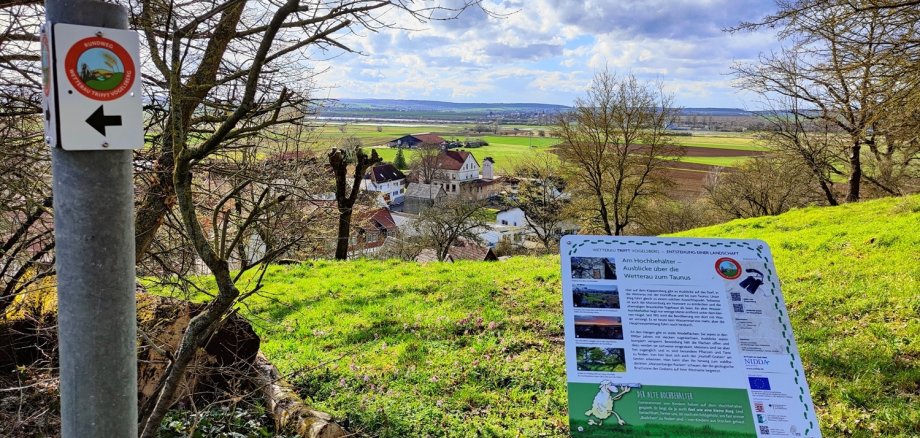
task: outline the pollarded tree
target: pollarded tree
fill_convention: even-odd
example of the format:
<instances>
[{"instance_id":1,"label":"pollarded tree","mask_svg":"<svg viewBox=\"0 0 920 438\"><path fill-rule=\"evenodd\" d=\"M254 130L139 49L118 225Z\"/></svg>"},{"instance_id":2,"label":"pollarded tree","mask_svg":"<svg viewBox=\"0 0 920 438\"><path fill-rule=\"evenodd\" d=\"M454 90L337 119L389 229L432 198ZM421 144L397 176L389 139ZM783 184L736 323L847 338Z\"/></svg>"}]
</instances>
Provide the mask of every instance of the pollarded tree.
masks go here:
<instances>
[{"instance_id":1,"label":"pollarded tree","mask_svg":"<svg viewBox=\"0 0 920 438\"><path fill-rule=\"evenodd\" d=\"M567 172L572 191L584 205L589 205L594 214L587 219L594 221L606 235L622 235L647 200L664 193L669 182L664 172L668 164L683 154L683 148L675 144L668 135L666 129L677 117L679 110L673 106L673 97L663 91L661 85L642 82L632 75L619 78L606 69L597 73L584 98L577 99L572 112L560 115L556 125L556 130L563 143L557 148L557 153Z\"/></svg>"},{"instance_id":2,"label":"pollarded tree","mask_svg":"<svg viewBox=\"0 0 920 438\"><path fill-rule=\"evenodd\" d=\"M348 256L352 219L354 208L360 193L360 184L367 170L376 164L382 161L375 150L371 150L371 155L366 155L359 143L347 149L332 149L328 154L328 161L333 173L335 181L335 193L336 205L339 213L335 256L336 260L346 260ZM352 168L351 178L349 178L348 168Z\"/></svg>"}]
</instances>

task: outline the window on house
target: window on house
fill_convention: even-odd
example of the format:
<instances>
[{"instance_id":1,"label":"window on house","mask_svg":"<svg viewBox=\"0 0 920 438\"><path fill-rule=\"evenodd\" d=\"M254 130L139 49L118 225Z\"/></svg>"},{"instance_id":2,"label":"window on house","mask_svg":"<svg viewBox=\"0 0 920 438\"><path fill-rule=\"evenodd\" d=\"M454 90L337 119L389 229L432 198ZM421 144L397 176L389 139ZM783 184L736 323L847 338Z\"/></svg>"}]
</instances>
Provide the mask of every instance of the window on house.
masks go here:
<instances>
[{"instance_id":1,"label":"window on house","mask_svg":"<svg viewBox=\"0 0 920 438\"><path fill-rule=\"evenodd\" d=\"M501 223L503 225L508 225L508 224L507 220L502 220Z\"/></svg>"}]
</instances>

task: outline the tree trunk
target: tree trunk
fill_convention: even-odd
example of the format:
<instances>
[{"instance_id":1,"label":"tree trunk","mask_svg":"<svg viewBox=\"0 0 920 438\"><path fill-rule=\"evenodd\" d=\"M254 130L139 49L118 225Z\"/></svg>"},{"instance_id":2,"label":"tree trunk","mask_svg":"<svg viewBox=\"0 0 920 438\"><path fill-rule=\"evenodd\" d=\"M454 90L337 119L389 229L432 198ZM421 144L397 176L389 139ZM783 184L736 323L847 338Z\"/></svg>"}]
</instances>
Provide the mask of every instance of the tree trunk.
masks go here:
<instances>
[{"instance_id":1,"label":"tree trunk","mask_svg":"<svg viewBox=\"0 0 920 438\"><path fill-rule=\"evenodd\" d=\"M849 163L850 171L848 186L847 202L855 202L859 201L860 195L860 185L862 177L862 172L860 158L861 145L860 140L856 139L850 149Z\"/></svg>"},{"instance_id":2,"label":"tree trunk","mask_svg":"<svg viewBox=\"0 0 920 438\"><path fill-rule=\"evenodd\" d=\"M135 242L135 255L138 262L142 260L153 242L158 229L163 223L168 212L175 204L175 191L172 178L174 162L171 141L167 140L163 152L156 161L153 171L153 179L136 211L135 226L136 233Z\"/></svg>"},{"instance_id":3,"label":"tree trunk","mask_svg":"<svg viewBox=\"0 0 920 438\"><path fill-rule=\"evenodd\" d=\"M602 194L598 193L599 209L600 215L604 229L605 235L613 235L609 221L607 207Z\"/></svg>"},{"instance_id":4,"label":"tree trunk","mask_svg":"<svg viewBox=\"0 0 920 438\"><path fill-rule=\"evenodd\" d=\"M348 208L344 211L340 211L338 224L337 239L335 255L335 260L346 260L348 257L348 250L350 238L350 231L352 215L352 208Z\"/></svg>"},{"instance_id":5,"label":"tree trunk","mask_svg":"<svg viewBox=\"0 0 920 438\"><path fill-rule=\"evenodd\" d=\"M259 352L254 366L255 370L254 381L261 390L270 413L275 422L276 430L281 432L290 430L305 438L334 438L343 437L347 434L341 427L332 421L329 414L310 409L291 387L281 380L280 372Z\"/></svg>"}]
</instances>

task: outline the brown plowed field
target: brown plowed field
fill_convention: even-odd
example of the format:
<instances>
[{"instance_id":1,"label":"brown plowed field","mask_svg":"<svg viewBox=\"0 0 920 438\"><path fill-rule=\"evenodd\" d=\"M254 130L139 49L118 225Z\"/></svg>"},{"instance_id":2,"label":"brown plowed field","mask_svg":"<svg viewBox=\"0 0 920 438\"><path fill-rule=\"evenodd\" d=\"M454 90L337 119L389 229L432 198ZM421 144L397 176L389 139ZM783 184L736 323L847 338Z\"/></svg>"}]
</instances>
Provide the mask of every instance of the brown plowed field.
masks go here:
<instances>
[{"instance_id":1,"label":"brown plowed field","mask_svg":"<svg viewBox=\"0 0 920 438\"><path fill-rule=\"evenodd\" d=\"M678 162L668 166L667 174L675 184L674 190L675 194L681 197L692 199L700 196L705 193L704 186L715 166L692 163L686 163Z\"/></svg>"},{"instance_id":2,"label":"brown plowed field","mask_svg":"<svg viewBox=\"0 0 920 438\"><path fill-rule=\"evenodd\" d=\"M757 151L723 148L709 147L685 146L683 149L685 157L750 157L763 155L765 151ZM673 156L678 154L676 148L671 151L667 148L665 148L658 153L663 156ZM641 145L634 145L630 147L638 152L645 148Z\"/></svg>"},{"instance_id":3,"label":"brown plowed field","mask_svg":"<svg viewBox=\"0 0 920 438\"><path fill-rule=\"evenodd\" d=\"M727 149L704 147L685 147L685 156L690 157L734 157L757 156L763 155L765 151L756 151L732 149Z\"/></svg>"}]
</instances>

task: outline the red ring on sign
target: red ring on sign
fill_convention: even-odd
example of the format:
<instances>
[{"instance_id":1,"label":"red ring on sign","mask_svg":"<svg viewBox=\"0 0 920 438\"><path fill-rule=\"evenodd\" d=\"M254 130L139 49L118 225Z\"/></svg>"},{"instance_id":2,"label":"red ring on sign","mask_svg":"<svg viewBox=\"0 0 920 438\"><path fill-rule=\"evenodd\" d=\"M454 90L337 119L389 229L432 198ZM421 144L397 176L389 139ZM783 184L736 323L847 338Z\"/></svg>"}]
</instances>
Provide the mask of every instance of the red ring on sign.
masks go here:
<instances>
[{"instance_id":1,"label":"red ring on sign","mask_svg":"<svg viewBox=\"0 0 920 438\"><path fill-rule=\"evenodd\" d=\"M65 74L69 82L77 91L93 100L108 101L116 99L126 94L134 83L136 74L133 61L127 50L115 41L100 37L89 37L76 42L68 51L65 58ZM121 63L124 69L124 74L120 83L114 88L110 90L97 90L92 88L81 79L77 64L81 56L87 51L94 48L100 48L105 49L113 53Z\"/></svg>"},{"instance_id":2,"label":"red ring on sign","mask_svg":"<svg viewBox=\"0 0 920 438\"><path fill-rule=\"evenodd\" d=\"M742 273L742 269L740 263L731 258L725 257L717 260L715 264L715 268L717 273L722 277L731 280L736 279L740 277ZM735 269L735 273L731 275L724 273L721 265L725 262L730 263L734 265Z\"/></svg>"}]
</instances>

